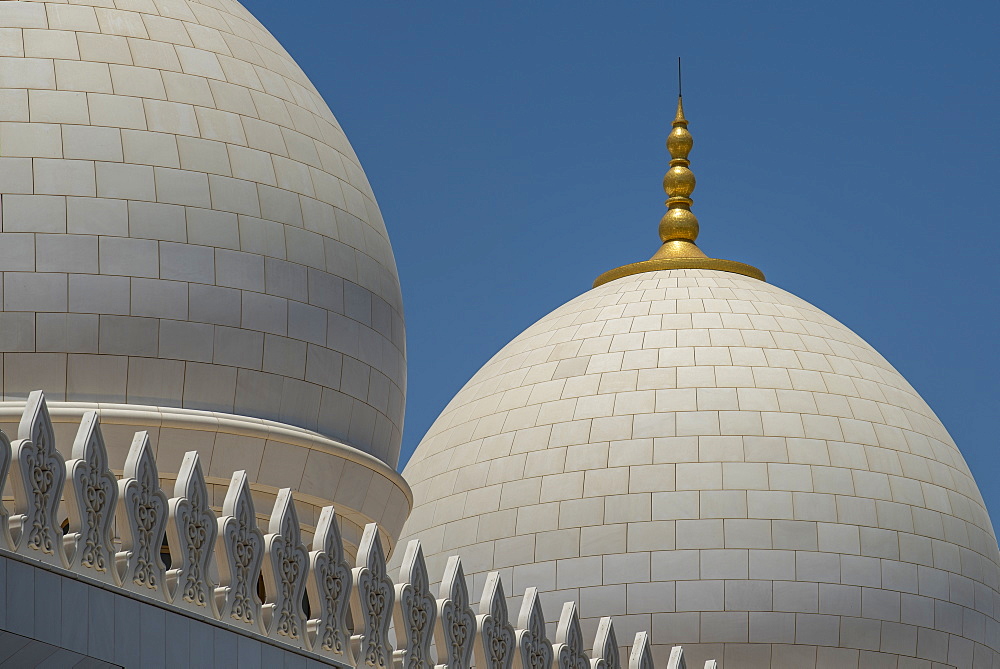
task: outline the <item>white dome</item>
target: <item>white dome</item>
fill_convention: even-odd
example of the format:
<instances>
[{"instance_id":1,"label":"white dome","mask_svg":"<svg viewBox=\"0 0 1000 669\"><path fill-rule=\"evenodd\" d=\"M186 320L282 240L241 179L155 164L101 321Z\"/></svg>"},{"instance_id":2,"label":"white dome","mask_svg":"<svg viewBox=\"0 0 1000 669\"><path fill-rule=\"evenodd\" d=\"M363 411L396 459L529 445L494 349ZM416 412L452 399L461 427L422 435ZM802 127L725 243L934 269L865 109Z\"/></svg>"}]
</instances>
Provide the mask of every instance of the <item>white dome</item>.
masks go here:
<instances>
[{"instance_id":1,"label":"white dome","mask_svg":"<svg viewBox=\"0 0 1000 669\"><path fill-rule=\"evenodd\" d=\"M432 573L440 573L447 555L458 553L478 595L487 572L497 569L514 593L534 584L546 591L545 612L553 620L561 602L576 599L591 635L601 615L614 615L620 640L648 628L662 663L671 644L683 644L691 667L711 657L732 668L801 667L994 666L1000 657L996 613L1000 555L987 510L963 457L936 416L898 372L858 336L822 311L771 284L716 270L669 270L634 275L607 283L576 298L530 327L489 361L454 398L428 432L403 473L414 494L414 507L400 539L421 538Z\"/></svg>"},{"instance_id":2,"label":"white dome","mask_svg":"<svg viewBox=\"0 0 1000 669\"><path fill-rule=\"evenodd\" d=\"M0 193L3 199L0 268L3 272L3 310L0 319L4 398L23 398L33 388L44 388L49 400L175 407L266 419L313 431L373 455L394 468L398 458L405 395L405 351L402 303L392 250L373 192L342 129L312 84L274 38L236 0L75 0L71 3L0 0Z\"/></svg>"}]
</instances>

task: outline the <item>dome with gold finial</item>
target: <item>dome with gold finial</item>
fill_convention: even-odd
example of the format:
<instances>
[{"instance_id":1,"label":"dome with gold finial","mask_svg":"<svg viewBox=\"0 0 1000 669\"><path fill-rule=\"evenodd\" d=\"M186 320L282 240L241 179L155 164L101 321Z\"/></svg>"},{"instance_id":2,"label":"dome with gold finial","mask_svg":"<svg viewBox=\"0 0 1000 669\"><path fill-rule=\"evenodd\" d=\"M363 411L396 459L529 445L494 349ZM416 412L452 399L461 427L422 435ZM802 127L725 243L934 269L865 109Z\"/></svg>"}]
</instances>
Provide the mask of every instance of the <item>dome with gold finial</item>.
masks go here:
<instances>
[{"instance_id":1,"label":"dome with gold finial","mask_svg":"<svg viewBox=\"0 0 1000 669\"><path fill-rule=\"evenodd\" d=\"M603 273L594 281L594 287L630 275L662 269L718 269L764 280L764 274L755 267L734 261L709 258L695 243L699 233L699 221L690 208L694 201L690 198L696 186L696 179L690 168L689 154L693 146L693 139L688 129L688 121L684 115L682 96L679 95L676 114L667 141L667 147L671 156L670 167L663 179L663 188L668 197L665 203L668 208L659 225L659 233L662 245L650 260L629 264Z\"/></svg>"},{"instance_id":2,"label":"dome with gold finial","mask_svg":"<svg viewBox=\"0 0 1000 669\"><path fill-rule=\"evenodd\" d=\"M1000 552L984 502L968 466L940 420L902 376L864 340L829 315L785 290L764 282L760 270L739 262L709 258L695 244L699 226L691 208L695 180L687 161L692 142L680 101L667 145L673 160L664 181L668 211L659 227L662 245L653 258L603 273L591 289L534 323L486 363L456 395L427 432L403 472L415 499L399 543L420 537L431 573L439 573L448 554L460 553L474 593L480 591L489 571L498 571L508 592L538 585L551 624L561 601L576 600L587 636L594 633L600 615L614 615L619 640L649 628L657 664L665 664L671 645L682 644L691 667L715 657L723 668L995 667L1000 660Z\"/></svg>"}]
</instances>

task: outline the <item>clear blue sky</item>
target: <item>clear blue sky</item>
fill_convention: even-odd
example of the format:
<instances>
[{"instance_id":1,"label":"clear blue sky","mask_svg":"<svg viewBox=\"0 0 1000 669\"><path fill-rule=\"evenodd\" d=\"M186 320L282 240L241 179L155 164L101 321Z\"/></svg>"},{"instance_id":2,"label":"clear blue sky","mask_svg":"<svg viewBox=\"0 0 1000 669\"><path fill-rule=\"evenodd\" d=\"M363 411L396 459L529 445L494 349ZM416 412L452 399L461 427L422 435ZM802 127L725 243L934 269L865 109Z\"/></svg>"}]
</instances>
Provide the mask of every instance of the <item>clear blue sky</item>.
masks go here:
<instances>
[{"instance_id":1,"label":"clear blue sky","mask_svg":"<svg viewBox=\"0 0 1000 669\"><path fill-rule=\"evenodd\" d=\"M695 209L703 227L699 243L710 255L760 266L770 281L810 301L854 329L899 369L937 412L963 451L996 520L1000 515L1000 308L998 197L1000 190L1000 48L1000 2L678 2L413 3L246 0L246 4L292 53L328 101L359 154L389 227L404 292L408 340L409 380L403 463L447 401L489 357L536 319L589 288L596 274L652 255L664 199L660 182L669 160L663 145L675 105L675 58L685 58L685 104L695 141L691 165L698 179Z\"/></svg>"}]
</instances>

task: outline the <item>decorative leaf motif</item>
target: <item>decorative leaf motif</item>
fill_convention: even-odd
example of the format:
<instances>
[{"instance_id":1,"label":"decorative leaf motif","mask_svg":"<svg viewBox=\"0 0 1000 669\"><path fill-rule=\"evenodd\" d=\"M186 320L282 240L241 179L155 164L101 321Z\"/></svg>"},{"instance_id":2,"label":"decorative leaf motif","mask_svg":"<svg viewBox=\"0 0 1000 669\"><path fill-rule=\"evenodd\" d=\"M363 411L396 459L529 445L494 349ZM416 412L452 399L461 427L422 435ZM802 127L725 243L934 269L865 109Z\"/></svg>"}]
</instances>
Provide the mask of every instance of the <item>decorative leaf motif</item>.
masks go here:
<instances>
[{"instance_id":1,"label":"decorative leaf motif","mask_svg":"<svg viewBox=\"0 0 1000 669\"><path fill-rule=\"evenodd\" d=\"M647 632L643 631L636 634L630 653L628 667L630 669L654 669L652 655ZM671 659L668 663L668 669L684 669L683 658L683 650L679 647L675 647L671 654ZM680 651L679 657L680 665L672 664L675 651Z\"/></svg>"},{"instance_id":2,"label":"decorative leaf motif","mask_svg":"<svg viewBox=\"0 0 1000 669\"><path fill-rule=\"evenodd\" d=\"M54 432L43 392L34 390L29 395L18 429L18 439L12 446L12 458L19 472L12 480L16 513L9 518L9 525L18 552L60 567L66 566L58 511L66 476L66 471L63 458L56 448Z\"/></svg>"},{"instance_id":3,"label":"decorative leaf motif","mask_svg":"<svg viewBox=\"0 0 1000 669\"><path fill-rule=\"evenodd\" d=\"M142 594L166 596L164 568L160 555L167 519L167 500L165 494L160 490L158 473L147 433L143 431L135 433L124 467L124 478L118 482L119 500L117 512L119 532L122 536L122 550L116 554L116 562L122 586Z\"/></svg>"},{"instance_id":4,"label":"decorative leaf motif","mask_svg":"<svg viewBox=\"0 0 1000 669\"><path fill-rule=\"evenodd\" d=\"M553 651L557 664L557 669L589 669L590 661L586 654L578 612L575 602L566 602L562 609L556 633L556 643L553 647Z\"/></svg>"},{"instance_id":5,"label":"decorative leaf motif","mask_svg":"<svg viewBox=\"0 0 1000 669\"><path fill-rule=\"evenodd\" d=\"M174 488L174 497L169 500L167 534L171 557L171 569L166 572L170 601L175 605L207 615L215 616L214 585L211 581L210 572L218 530L217 519L209 504L208 492L197 451L188 451L184 456Z\"/></svg>"},{"instance_id":6,"label":"decorative leaf motif","mask_svg":"<svg viewBox=\"0 0 1000 669\"><path fill-rule=\"evenodd\" d=\"M291 489L284 488L279 491L269 522L268 533L264 538L265 567L263 571L267 596L262 611L263 628L269 636L305 647L306 616L303 609L309 562L309 557L301 541L300 529Z\"/></svg>"},{"instance_id":7,"label":"decorative leaf motif","mask_svg":"<svg viewBox=\"0 0 1000 669\"><path fill-rule=\"evenodd\" d=\"M611 617L602 617L599 622L593 649L593 658L591 662L592 669L621 669L619 648Z\"/></svg>"},{"instance_id":8,"label":"decorative leaf motif","mask_svg":"<svg viewBox=\"0 0 1000 669\"><path fill-rule=\"evenodd\" d=\"M400 573L400 583L395 586L396 606L393 613L398 647L393 654L394 664L402 669L430 669L432 664L430 649L437 614L436 599L430 594L427 569L419 540L413 540L408 543L402 562Z\"/></svg>"},{"instance_id":9,"label":"decorative leaf motif","mask_svg":"<svg viewBox=\"0 0 1000 669\"><path fill-rule=\"evenodd\" d=\"M515 643L517 650L515 657L515 669L549 669L553 662L553 650L551 642L546 638L545 621L536 587L526 588L518 620L518 628L515 634Z\"/></svg>"},{"instance_id":10,"label":"decorative leaf motif","mask_svg":"<svg viewBox=\"0 0 1000 669\"><path fill-rule=\"evenodd\" d=\"M339 526L332 505L321 510L310 554L310 575L307 586L310 608L314 617L307 622L311 650L325 654L353 666L354 662L350 647L346 619L352 583L350 569L345 559Z\"/></svg>"},{"instance_id":11,"label":"decorative leaf motif","mask_svg":"<svg viewBox=\"0 0 1000 669\"><path fill-rule=\"evenodd\" d=\"M388 633L394 598L393 584L386 574L385 556L375 522L365 526L357 556L357 566L352 571L354 586L351 599L351 609L356 633L351 637L356 666L388 669L391 656L391 647L388 640Z\"/></svg>"},{"instance_id":12,"label":"decorative leaf motif","mask_svg":"<svg viewBox=\"0 0 1000 669\"><path fill-rule=\"evenodd\" d=\"M12 458L12 452L11 443L6 433L0 430L0 491L4 490ZM9 515L6 506L0 503L0 548L10 550L14 550L15 546L10 534Z\"/></svg>"},{"instance_id":13,"label":"decorative leaf motif","mask_svg":"<svg viewBox=\"0 0 1000 669\"><path fill-rule=\"evenodd\" d=\"M233 473L223 505L223 517L218 520L218 533L216 541L216 558L221 584L215 589L216 604L220 619L232 623L248 626L261 633L261 603L257 595L257 584L264 555L264 538L258 526L246 472L242 470Z\"/></svg>"},{"instance_id":14,"label":"decorative leaf motif","mask_svg":"<svg viewBox=\"0 0 1000 669\"><path fill-rule=\"evenodd\" d=\"M476 624L479 632L475 637L474 651L476 669L511 669L515 653L515 631L509 620L507 604L499 572L489 572L480 603L480 614L476 618Z\"/></svg>"},{"instance_id":15,"label":"decorative leaf motif","mask_svg":"<svg viewBox=\"0 0 1000 669\"><path fill-rule=\"evenodd\" d=\"M69 510L69 532L63 538L70 569L82 571L90 576L114 585L118 585L114 566L113 523L118 497L118 482L109 469L108 456L97 413L89 410L82 418L72 449L73 459L65 464L70 491L67 498Z\"/></svg>"},{"instance_id":16,"label":"decorative leaf motif","mask_svg":"<svg viewBox=\"0 0 1000 669\"><path fill-rule=\"evenodd\" d=\"M435 640L438 656L437 669L470 669L476 632L476 618L469 604L469 594L460 558L458 555L448 558L440 588L440 599L436 600L439 623L435 629Z\"/></svg>"}]
</instances>

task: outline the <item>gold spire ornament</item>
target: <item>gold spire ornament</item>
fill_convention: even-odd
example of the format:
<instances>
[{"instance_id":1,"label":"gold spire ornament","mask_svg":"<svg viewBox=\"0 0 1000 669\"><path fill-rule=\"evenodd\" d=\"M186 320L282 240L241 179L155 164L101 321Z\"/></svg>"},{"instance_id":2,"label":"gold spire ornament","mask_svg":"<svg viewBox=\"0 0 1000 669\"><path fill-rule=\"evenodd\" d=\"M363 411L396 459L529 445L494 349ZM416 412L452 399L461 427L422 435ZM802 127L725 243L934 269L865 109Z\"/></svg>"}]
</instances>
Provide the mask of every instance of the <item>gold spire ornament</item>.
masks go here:
<instances>
[{"instance_id":1,"label":"gold spire ornament","mask_svg":"<svg viewBox=\"0 0 1000 669\"><path fill-rule=\"evenodd\" d=\"M629 264L603 273L594 282L594 288L619 278L649 271L673 269L709 269L726 271L751 277L762 281L766 279L759 269L740 262L710 258L697 247L695 241L699 233L699 222L690 209L693 202L691 195L697 182L689 166L688 154L694 144L683 109L682 96L679 94L676 114L666 144L671 156L670 167L663 179L664 190L668 197L665 203L668 209L659 224L659 234L663 244L650 260Z\"/></svg>"}]
</instances>

